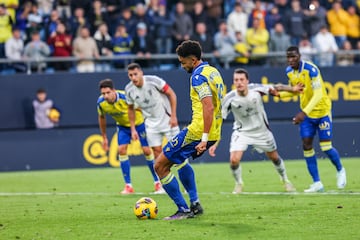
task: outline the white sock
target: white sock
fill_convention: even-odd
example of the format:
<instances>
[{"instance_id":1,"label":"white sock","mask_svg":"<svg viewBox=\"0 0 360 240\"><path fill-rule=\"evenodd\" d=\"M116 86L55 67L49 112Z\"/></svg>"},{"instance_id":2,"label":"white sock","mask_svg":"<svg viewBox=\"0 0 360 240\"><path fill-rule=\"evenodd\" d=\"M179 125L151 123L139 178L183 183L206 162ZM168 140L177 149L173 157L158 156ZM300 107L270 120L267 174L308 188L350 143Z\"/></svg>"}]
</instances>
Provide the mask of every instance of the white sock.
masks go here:
<instances>
[{"instance_id":1,"label":"white sock","mask_svg":"<svg viewBox=\"0 0 360 240\"><path fill-rule=\"evenodd\" d=\"M236 169L231 168L231 171L236 183L239 184L243 184L242 175L242 169L240 163Z\"/></svg>"},{"instance_id":2,"label":"white sock","mask_svg":"<svg viewBox=\"0 0 360 240\"><path fill-rule=\"evenodd\" d=\"M287 177L285 165L283 160L280 156L279 159L277 163L274 163L273 161L274 166L278 173L281 177L283 181L288 181L288 177Z\"/></svg>"}]
</instances>

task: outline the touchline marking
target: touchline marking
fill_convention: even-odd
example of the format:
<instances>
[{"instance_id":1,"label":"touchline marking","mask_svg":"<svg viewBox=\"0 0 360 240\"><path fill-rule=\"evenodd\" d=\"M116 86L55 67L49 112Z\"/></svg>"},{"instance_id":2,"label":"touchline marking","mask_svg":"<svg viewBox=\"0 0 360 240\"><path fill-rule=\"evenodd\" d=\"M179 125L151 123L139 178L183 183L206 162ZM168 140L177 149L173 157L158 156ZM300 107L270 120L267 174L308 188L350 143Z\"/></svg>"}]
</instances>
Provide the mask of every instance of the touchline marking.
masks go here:
<instances>
[{"instance_id":1,"label":"touchline marking","mask_svg":"<svg viewBox=\"0 0 360 240\"><path fill-rule=\"evenodd\" d=\"M0 197L23 196L80 196L90 195L97 196L120 196L143 195L167 195L165 194L156 194L153 192L148 193L142 192L138 192L131 194L127 194L123 195L119 193L101 192L0 192ZM243 192L239 194L233 194L230 192L199 192L199 195L214 195L218 194L223 195L302 195L302 196L306 195L310 196L319 195L317 196L326 195L360 195L360 192L344 191L326 191L328 192L314 193L292 192Z\"/></svg>"}]
</instances>

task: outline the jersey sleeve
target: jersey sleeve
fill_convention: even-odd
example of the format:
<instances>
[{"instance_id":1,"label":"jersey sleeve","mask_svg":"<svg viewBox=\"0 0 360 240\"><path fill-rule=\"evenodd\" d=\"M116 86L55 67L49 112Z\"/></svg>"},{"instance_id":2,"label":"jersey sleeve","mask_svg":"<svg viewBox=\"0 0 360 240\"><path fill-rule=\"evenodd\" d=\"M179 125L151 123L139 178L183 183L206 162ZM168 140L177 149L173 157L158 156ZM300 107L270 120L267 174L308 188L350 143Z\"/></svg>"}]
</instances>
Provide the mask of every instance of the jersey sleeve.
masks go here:
<instances>
[{"instance_id":1,"label":"jersey sleeve","mask_svg":"<svg viewBox=\"0 0 360 240\"><path fill-rule=\"evenodd\" d=\"M268 84L262 84L252 83L248 85L248 87L251 91L252 90L259 92L262 95L269 95L269 93L270 89L274 89L274 87L272 85Z\"/></svg>"},{"instance_id":2,"label":"jersey sleeve","mask_svg":"<svg viewBox=\"0 0 360 240\"><path fill-rule=\"evenodd\" d=\"M222 110L221 108L222 118L225 119L226 119L231 110L231 103L232 99L235 95L235 93L236 92L232 91L225 95L225 96L222 101Z\"/></svg>"},{"instance_id":3,"label":"jersey sleeve","mask_svg":"<svg viewBox=\"0 0 360 240\"><path fill-rule=\"evenodd\" d=\"M208 82L207 78L205 76L198 74L199 75L194 75L191 80L191 84L193 88L198 95L200 100L201 100L206 97L210 96L211 98L212 94L211 89Z\"/></svg>"}]
</instances>

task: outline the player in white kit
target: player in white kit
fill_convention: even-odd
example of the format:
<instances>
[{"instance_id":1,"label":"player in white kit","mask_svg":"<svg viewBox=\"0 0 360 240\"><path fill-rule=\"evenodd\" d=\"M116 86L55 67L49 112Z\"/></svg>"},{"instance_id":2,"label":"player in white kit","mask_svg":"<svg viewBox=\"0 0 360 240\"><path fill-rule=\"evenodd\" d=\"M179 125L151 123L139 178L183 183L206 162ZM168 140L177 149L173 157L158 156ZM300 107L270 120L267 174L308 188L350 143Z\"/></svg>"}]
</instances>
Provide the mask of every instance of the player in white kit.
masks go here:
<instances>
[{"instance_id":1,"label":"player in white kit","mask_svg":"<svg viewBox=\"0 0 360 240\"><path fill-rule=\"evenodd\" d=\"M175 92L172 89L162 78L154 75L144 75L140 65L136 63L132 63L128 65L128 76L131 81L125 86L126 98L128 105L129 118L132 131L132 139L137 140L139 137L135 127L135 106L141 108L145 121L146 131L148 143L154 152L155 160L162 151L162 144L164 136L168 141L179 132L178 122L176 112L177 100ZM183 175L190 175L193 171L191 166L186 160L183 164L176 166L181 181ZM183 185L187 184L182 181Z\"/></svg>"},{"instance_id":2,"label":"player in white kit","mask_svg":"<svg viewBox=\"0 0 360 240\"><path fill-rule=\"evenodd\" d=\"M267 116L263 106L262 95L267 94L271 94L276 91L271 85L249 84L249 79L248 72L244 69L239 68L234 71L233 82L235 89L226 94L222 102L222 117L225 119L231 111L234 117L233 131L230 144L230 165L232 173L235 179L235 187L233 191L234 194L241 193L243 188L242 173L240 163L243 153L247 150L248 145L252 145L259 153L265 152L266 156L271 159L276 169L280 176L286 191L295 191L294 187L288 179L284 163L277 151L276 142L272 133L269 128ZM214 153L216 146L209 153Z\"/></svg>"}]
</instances>

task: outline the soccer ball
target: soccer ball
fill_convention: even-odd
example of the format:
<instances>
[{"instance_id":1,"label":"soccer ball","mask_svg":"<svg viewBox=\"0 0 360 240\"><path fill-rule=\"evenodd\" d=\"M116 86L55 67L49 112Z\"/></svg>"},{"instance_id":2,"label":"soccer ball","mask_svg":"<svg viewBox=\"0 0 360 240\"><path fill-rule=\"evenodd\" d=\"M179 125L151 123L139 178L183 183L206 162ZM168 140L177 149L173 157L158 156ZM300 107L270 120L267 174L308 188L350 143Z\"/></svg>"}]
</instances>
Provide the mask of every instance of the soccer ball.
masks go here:
<instances>
[{"instance_id":1,"label":"soccer ball","mask_svg":"<svg viewBox=\"0 0 360 240\"><path fill-rule=\"evenodd\" d=\"M58 122L60 118L60 113L57 109L53 108L49 109L49 110L47 114L50 120L54 122Z\"/></svg>"},{"instance_id":2,"label":"soccer ball","mask_svg":"<svg viewBox=\"0 0 360 240\"><path fill-rule=\"evenodd\" d=\"M138 219L142 220L149 219L154 219L157 217L158 211L157 203L151 198L149 197L142 197L144 198L140 198L135 204L134 209L134 213Z\"/></svg>"}]
</instances>

